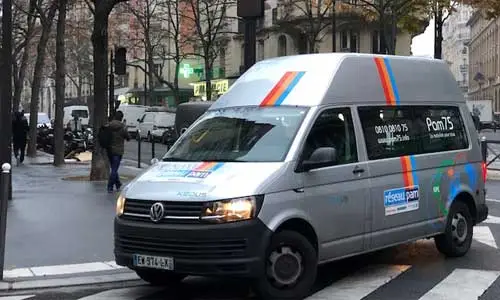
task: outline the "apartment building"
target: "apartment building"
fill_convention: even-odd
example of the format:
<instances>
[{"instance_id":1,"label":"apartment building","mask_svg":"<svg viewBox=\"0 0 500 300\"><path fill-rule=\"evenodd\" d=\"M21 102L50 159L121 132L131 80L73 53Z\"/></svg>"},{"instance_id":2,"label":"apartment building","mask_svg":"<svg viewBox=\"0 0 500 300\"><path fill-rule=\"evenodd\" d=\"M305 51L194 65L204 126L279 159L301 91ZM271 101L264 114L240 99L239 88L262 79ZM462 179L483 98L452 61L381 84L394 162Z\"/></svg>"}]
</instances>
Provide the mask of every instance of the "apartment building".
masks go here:
<instances>
[{"instance_id":1,"label":"apartment building","mask_svg":"<svg viewBox=\"0 0 500 300\"><path fill-rule=\"evenodd\" d=\"M448 64L452 73L455 77L459 86L464 93L464 97L468 95L469 77L469 61L468 44L470 41L470 27L467 26L467 22L471 17L474 11L472 7L464 5L457 5L456 10L447 19L443 27L443 41L442 45L443 49L443 58Z\"/></svg>"},{"instance_id":2,"label":"apartment building","mask_svg":"<svg viewBox=\"0 0 500 300\"><path fill-rule=\"evenodd\" d=\"M500 62L499 58L500 52L499 46L500 38L500 18L489 20L484 17L480 11L475 11L467 24L470 27L471 37L469 45L469 88L468 92L470 100L493 100L493 111L500 111Z\"/></svg>"}]
</instances>

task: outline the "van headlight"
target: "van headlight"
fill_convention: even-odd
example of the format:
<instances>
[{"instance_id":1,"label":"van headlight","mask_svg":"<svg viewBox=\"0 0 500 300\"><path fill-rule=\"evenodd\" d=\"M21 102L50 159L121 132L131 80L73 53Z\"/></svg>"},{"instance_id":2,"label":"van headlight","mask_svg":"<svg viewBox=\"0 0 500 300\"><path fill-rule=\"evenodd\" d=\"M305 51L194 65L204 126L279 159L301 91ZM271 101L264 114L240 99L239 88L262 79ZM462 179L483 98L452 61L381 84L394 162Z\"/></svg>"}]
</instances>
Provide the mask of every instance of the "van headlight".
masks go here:
<instances>
[{"instance_id":1,"label":"van headlight","mask_svg":"<svg viewBox=\"0 0 500 300\"><path fill-rule=\"evenodd\" d=\"M123 215L124 211L125 204L126 198L121 194L120 194L117 199L116 206L116 215L119 216Z\"/></svg>"},{"instance_id":2,"label":"van headlight","mask_svg":"<svg viewBox=\"0 0 500 300\"><path fill-rule=\"evenodd\" d=\"M215 201L205 203L201 216L201 220L216 223L223 223L247 220L255 218L257 216L263 201L263 195L251 196L231 199Z\"/></svg>"}]
</instances>

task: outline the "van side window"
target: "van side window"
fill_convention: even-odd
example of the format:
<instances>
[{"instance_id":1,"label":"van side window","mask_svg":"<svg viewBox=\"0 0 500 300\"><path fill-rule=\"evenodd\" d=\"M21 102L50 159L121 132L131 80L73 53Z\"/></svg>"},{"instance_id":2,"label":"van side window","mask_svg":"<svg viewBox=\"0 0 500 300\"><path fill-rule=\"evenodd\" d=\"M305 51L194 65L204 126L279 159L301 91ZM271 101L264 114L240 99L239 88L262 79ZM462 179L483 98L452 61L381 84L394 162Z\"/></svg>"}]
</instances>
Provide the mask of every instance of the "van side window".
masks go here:
<instances>
[{"instance_id":1,"label":"van side window","mask_svg":"<svg viewBox=\"0 0 500 300\"><path fill-rule=\"evenodd\" d=\"M359 161L358 160L355 135L351 112L349 108L335 108L333 109L328 109L320 113L313 126L307 138L302 156L302 159L307 160L316 149L322 147L334 147L337 151L337 164L345 164Z\"/></svg>"},{"instance_id":2,"label":"van side window","mask_svg":"<svg viewBox=\"0 0 500 300\"><path fill-rule=\"evenodd\" d=\"M458 107L446 106L433 106L431 107L419 107L413 111L419 122L421 142L422 149L419 153L428 153L464 149L468 148L468 139L464 129L464 124Z\"/></svg>"},{"instance_id":3,"label":"van side window","mask_svg":"<svg viewBox=\"0 0 500 300\"><path fill-rule=\"evenodd\" d=\"M412 153L418 152L418 141L416 140L418 134L414 127L415 127L411 110L407 107L394 107L360 107L358 110L363 129L369 160L403 156Z\"/></svg>"},{"instance_id":4,"label":"van side window","mask_svg":"<svg viewBox=\"0 0 500 300\"><path fill-rule=\"evenodd\" d=\"M371 106L357 108L363 129L369 160L397 157L414 154L420 154L464 149L468 147L468 142L459 108L455 106Z\"/></svg>"}]
</instances>

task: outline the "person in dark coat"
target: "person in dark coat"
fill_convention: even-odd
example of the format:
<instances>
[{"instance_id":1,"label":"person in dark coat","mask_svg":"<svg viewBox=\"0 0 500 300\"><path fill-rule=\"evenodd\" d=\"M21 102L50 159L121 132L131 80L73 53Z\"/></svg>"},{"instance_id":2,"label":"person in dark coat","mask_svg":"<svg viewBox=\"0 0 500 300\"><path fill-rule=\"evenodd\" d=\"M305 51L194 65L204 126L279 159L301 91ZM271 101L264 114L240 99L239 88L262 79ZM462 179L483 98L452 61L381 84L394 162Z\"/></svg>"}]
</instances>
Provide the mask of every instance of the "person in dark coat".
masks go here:
<instances>
[{"instance_id":1,"label":"person in dark coat","mask_svg":"<svg viewBox=\"0 0 500 300\"><path fill-rule=\"evenodd\" d=\"M124 152L124 140L130 141L130 137L126 128L122 121L124 116L122 111L117 111L113 119L109 124L109 127L111 131L111 139L109 149L107 149L110 165L111 170L107 186L108 192L112 193L115 186L118 191L121 188L122 184L119 176L118 171Z\"/></svg>"},{"instance_id":2,"label":"person in dark coat","mask_svg":"<svg viewBox=\"0 0 500 300\"><path fill-rule=\"evenodd\" d=\"M15 112L12 122L13 147L15 157L18 165L24 161L26 144L27 144L27 136L29 131L29 127L27 119L25 117L23 112Z\"/></svg>"}]
</instances>

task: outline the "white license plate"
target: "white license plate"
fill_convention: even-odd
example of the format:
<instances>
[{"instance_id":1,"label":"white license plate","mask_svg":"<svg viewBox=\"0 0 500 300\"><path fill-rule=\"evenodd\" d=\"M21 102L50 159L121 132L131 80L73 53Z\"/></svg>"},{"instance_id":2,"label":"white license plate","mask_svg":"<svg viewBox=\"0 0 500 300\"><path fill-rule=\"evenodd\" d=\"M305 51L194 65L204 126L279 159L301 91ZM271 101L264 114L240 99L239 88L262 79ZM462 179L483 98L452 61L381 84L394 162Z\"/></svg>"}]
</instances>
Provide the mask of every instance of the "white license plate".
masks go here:
<instances>
[{"instance_id":1,"label":"white license plate","mask_svg":"<svg viewBox=\"0 0 500 300\"><path fill-rule=\"evenodd\" d=\"M158 269L167 270L174 270L174 262L173 258L169 257L163 257L143 255L135 254L133 257L133 262L134 266L141 267Z\"/></svg>"}]
</instances>

